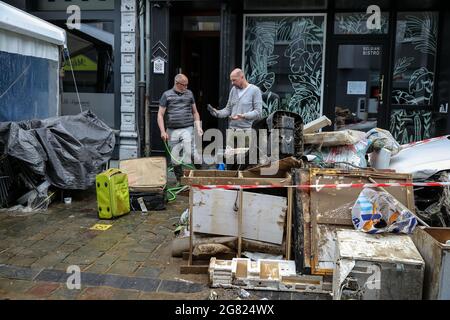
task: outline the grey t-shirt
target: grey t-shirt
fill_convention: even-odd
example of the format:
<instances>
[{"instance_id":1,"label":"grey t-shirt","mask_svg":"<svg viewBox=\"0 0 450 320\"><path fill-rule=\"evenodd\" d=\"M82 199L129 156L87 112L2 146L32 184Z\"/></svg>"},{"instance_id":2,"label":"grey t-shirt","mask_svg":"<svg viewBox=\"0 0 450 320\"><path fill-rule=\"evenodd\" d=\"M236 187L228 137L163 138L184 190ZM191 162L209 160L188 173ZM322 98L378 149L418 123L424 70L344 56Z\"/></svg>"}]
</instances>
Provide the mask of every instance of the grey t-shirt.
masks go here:
<instances>
[{"instance_id":1,"label":"grey t-shirt","mask_svg":"<svg viewBox=\"0 0 450 320\"><path fill-rule=\"evenodd\" d=\"M193 94L189 89L182 93L175 91L173 88L163 93L159 103L160 106L166 108L166 116L167 114L166 122L167 128L175 129L189 127L194 125L194 119L192 111L192 105L196 103Z\"/></svg>"},{"instance_id":2,"label":"grey t-shirt","mask_svg":"<svg viewBox=\"0 0 450 320\"><path fill-rule=\"evenodd\" d=\"M260 88L250 83L249 86L245 91L241 97L239 97L239 91L235 86L231 89L228 102L225 108L221 110L218 110L218 118L225 118L239 114L243 114L245 118L244 120L229 120L229 128L236 129L250 129L254 120L259 120L262 116L262 94Z\"/></svg>"}]
</instances>

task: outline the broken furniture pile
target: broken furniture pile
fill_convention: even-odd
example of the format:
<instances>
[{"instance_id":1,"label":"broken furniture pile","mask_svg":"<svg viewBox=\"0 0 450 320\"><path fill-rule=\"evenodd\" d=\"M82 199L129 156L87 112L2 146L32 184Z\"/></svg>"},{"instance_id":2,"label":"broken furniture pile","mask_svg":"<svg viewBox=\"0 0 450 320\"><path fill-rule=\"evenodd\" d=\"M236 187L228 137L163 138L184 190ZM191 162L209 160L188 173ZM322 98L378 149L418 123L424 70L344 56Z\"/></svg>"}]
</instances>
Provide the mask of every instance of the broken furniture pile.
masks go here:
<instances>
[{"instance_id":1,"label":"broken furniture pile","mask_svg":"<svg viewBox=\"0 0 450 320\"><path fill-rule=\"evenodd\" d=\"M303 155L293 154L289 157L279 160L280 168L276 176L265 176L261 167L240 171L188 171L183 182L191 187L187 233L174 241L174 255L183 256L188 262L180 271L188 273L209 272L210 286L216 287L328 294L335 299L397 299L448 298L450 291L444 278L449 271L448 254L450 235L446 228L430 229L417 212L412 184L413 174L399 173L389 168L391 159L403 149L387 131L376 128L366 133L349 130L334 132L315 132L331 123L325 116L303 127L302 142ZM364 187L367 183L379 187ZM285 126L290 122L284 119Z\"/></svg>"}]
</instances>

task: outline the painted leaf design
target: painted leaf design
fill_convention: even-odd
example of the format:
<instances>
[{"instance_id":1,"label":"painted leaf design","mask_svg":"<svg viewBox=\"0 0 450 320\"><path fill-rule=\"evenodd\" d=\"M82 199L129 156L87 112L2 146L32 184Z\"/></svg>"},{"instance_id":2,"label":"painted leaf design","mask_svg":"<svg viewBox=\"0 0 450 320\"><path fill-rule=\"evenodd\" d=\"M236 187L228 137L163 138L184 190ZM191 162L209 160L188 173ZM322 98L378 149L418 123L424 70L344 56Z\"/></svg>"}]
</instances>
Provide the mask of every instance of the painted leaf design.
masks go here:
<instances>
[{"instance_id":1,"label":"painted leaf design","mask_svg":"<svg viewBox=\"0 0 450 320\"><path fill-rule=\"evenodd\" d=\"M270 90L274 83L275 79L275 74L274 72L271 72L267 73L255 74L250 77L249 78L250 83L251 83L257 86L264 92Z\"/></svg>"}]
</instances>

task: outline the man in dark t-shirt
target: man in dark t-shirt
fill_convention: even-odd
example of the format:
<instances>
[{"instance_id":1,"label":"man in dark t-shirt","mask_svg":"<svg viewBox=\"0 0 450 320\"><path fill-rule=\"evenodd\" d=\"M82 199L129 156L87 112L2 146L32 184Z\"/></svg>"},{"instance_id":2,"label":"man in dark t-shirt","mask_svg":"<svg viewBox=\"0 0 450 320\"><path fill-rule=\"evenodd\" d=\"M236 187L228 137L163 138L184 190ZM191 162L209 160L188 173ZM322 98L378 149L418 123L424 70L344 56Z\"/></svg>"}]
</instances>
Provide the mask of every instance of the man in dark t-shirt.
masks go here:
<instances>
[{"instance_id":1,"label":"man in dark t-shirt","mask_svg":"<svg viewBox=\"0 0 450 320\"><path fill-rule=\"evenodd\" d=\"M194 97L192 92L187 89L188 85L188 79L184 74L180 74L175 77L175 83L173 88L163 93L159 104L158 123L163 141L168 141L169 146L175 159L171 159L174 166L174 173L179 183L183 174L181 162L188 163L192 163L192 157L194 154L194 126L198 135L203 136L199 113L196 106ZM166 116L166 124L163 118Z\"/></svg>"}]
</instances>

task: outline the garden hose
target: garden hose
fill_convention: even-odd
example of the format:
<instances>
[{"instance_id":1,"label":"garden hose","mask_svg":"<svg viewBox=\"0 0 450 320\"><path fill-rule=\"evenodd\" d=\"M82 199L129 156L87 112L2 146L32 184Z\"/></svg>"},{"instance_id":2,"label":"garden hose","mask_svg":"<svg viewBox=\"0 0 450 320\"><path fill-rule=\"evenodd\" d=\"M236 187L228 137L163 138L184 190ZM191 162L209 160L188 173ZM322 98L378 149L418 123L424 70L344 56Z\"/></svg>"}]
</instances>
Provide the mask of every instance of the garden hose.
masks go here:
<instances>
[{"instance_id":1,"label":"garden hose","mask_svg":"<svg viewBox=\"0 0 450 320\"><path fill-rule=\"evenodd\" d=\"M188 189L188 186L176 186L178 187L168 188L166 189L168 196L168 201L171 202L176 200L176 196L180 193Z\"/></svg>"},{"instance_id":2,"label":"garden hose","mask_svg":"<svg viewBox=\"0 0 450 320\"><path fill-rule=\"evenodd\" d=\"M172 154L168 145L166 141L164 141L165 148L172 160L178 164L186 167L190 169L195 170L195 167L193 165L184 163L181 159L181 161L176 159ZM172 169L173 171L173 168Z\"/></svg>"},{"instance_id":3,"label":"garden hose","mask_svg":"<svg viewBox=\"0 0 450 320\"><path fill-rule=\"evenodd\" d=\"M188 186L184 186L178 185L176 187L168 188L166 188L166 190L168 197L167 197L169 202L175 201L178 194L187 189L188 189ZM165 148L171 159L176 163L182 166L182 167L186 167L192 170L195 170L195 167L193 165L184 163L181 159L181 161L177 159L173 156L169 147L166 141L164 141ZM170 163L168 170L170 172L174 170L172 165Z\"/></svg>"}]
</instances>

